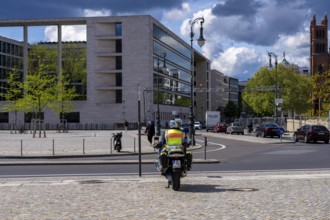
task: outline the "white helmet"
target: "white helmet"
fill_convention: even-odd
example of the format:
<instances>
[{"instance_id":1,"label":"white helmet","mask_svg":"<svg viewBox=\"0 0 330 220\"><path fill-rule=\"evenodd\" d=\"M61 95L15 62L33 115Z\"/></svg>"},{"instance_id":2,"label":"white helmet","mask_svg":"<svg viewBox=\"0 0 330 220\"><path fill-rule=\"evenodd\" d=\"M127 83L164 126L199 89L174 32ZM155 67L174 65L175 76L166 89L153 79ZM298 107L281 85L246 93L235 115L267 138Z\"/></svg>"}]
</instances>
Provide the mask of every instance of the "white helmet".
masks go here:
<instances>
[{"instance_id":1,"label":"white helmet","mask_svg":"<svg viewBox=\"0 0 330 220\"><path fill-rule=\"evenodd\" d=\"M169 128L179 128L179 127L176 121L174 120L170 120L169 126L171 127Z\"/></svg>"},{"instance_id":2,"label":"white helmet","mask_svg":"<svg viewBox=\"0 0 330 220\"><path fill-rule=\"evenodd\" d=\"M176 118L175 120L176 124L177 122L178 128L181 127L182 123L182 120L180 118Z\"/></svg>"}]
</instances>

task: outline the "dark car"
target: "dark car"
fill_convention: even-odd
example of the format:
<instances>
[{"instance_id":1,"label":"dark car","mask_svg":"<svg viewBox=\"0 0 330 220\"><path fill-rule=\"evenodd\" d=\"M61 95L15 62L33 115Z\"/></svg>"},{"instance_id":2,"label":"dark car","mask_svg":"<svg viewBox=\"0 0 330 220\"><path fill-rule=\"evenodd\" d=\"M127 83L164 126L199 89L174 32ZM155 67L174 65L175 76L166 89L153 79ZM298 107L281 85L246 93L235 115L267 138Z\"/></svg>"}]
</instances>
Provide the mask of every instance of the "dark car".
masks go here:
<instances>
[{"instance_id":1,"label":"dark car","mask_svg":"<svg viewBox=\"0 0 330 220\"><path fill-rule=\"evenodd\" d=\"M182 124L180 128L182 132L187 133L189 133L190 125L188 124Z\"/></svg>"},{"instance_id":2,"label":"dark car","mask_svg":"<svg viewBox=\"0 0 330 220\"><path fill-rule=\"evenodd\" d=\"M217 123L217 124L214 128L214 132L218 133L219 132L226 132L226 130L228 126L226 123Z\"/></svg>"},{"instance_id":3,"label":"dark car","mask_svg":"<svg viewBox=\"0 0 330 220\"><path fill-rule=\"evenodd\" d=\"M314 142L314 143L318 141L322 141L325 143L329 143L330 134L328 129L325 126L321 125L305 125L295 131L293 135L293 139L297 142L297 141L302 140L306 143L310 142L310 141Z\"/></svg>"},{"instance_id":4,"label":"dark car","mask_svg":"<svg viewBox=\"0 0 330 220\"><path fill-rule=\"evenodd\" d=\"M279 138L281 137L280 130L285 130L277 124L273 123L266 123L259 126L256 126L255 132L255 136L257 137L260 136L265 137L270 136L268 137L273 137L275 136Z\"/></svg>"}]
</instances>

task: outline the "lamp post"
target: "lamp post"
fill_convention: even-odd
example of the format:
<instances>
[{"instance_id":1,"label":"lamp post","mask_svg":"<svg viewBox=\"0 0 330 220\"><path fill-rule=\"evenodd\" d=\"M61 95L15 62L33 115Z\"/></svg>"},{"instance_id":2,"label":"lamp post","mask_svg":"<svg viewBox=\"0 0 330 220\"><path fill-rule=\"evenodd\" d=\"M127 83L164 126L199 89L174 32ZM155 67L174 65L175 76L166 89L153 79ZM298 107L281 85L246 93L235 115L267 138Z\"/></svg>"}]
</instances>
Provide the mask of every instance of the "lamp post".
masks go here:
<instances>
[{"instance_id":1,"label":"lamp post","mask_svg":"<svg viewBox=\"0 0 330 220\"><path fill-rule=\"evenodd\" d=\"M189 115L190 121L190 140L192 141L192 145L195 145L195 139L194 134L195 136L194 123L194 77L194 51L193 47L194 29L194 25L199 22L200 22L200 35L198 39L197 40L198 45L201 47L205 44L205 40L203 36L203 28L204 18L202 17L198 17L191 22L191 29L190 33L191 43L191 87L191 92L190 113L190 117Z\"/></svg>"},{"instance_id":2,"label":"lamp post","mask_svg":"<svg viewBox=\"0 0 330 220\"><path fill-rule=\"evenodd\" d=\"M274 101L275 106L275 110L274 112L276 121L277 123L277 106L278 102L277 104L278 94L278 81L277 66L278 62L277 64L277 57L278 57L275 53L271 52L268 52L269 60L269 68L273 68L272 67L271 57L274 56L275 60L275 75L276 73L275 79L276 77L275 82L275 103Z\"/></svg>"},{"instance_id":3,"label":"lamp post","mask_svg":"<svg viewBox=\"0 0 330 220\"><path fill-rule=\"evenodd\" d=\"M156 135L159 136L160 136L160 118L159 101L159 75L160 71L159 69L160 61L158 57L157 59L157 111L156 122L157 128ZM163 68L166 68L165 60L166 56L166 53L162 53L161 55L163 58Z\"/></svg>"}]
</instances>

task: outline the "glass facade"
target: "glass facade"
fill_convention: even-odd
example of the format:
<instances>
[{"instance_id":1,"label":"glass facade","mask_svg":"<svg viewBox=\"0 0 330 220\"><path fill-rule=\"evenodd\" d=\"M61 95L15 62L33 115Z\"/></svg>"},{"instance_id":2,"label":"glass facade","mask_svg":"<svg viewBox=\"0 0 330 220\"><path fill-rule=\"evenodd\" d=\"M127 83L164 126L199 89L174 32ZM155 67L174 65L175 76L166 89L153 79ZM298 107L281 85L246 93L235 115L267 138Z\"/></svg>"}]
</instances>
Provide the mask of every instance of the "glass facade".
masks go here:
<instances>
[{"instance_id":1,"label":"glass facade","mask_svg":"<svg viewBox=\"0 0 330 220\"><path fill-rule=\"evenodd\" d=\"M155 38L172 48L176 48L174 49L189 59L191 58L191 56L190 49L185 46L179 42L177 41L160 28L158 26L154 25L153 28L153 32L154 38Z\"/></svg>"},{"instance_id":2,"label":"glass facade","mask_svg":"<svg viewBox=\"0 0 330 220\"><path fill-rule=\"evenodd\" d=\"M15 68L18 70L18 74L20 74L22 80L23 78L23 50L22 46L21 46L11 43L3 41L0 41L0 93L4 94L5 92L6 94L6 89L8 86L6 80L10 72ZM5 97L0 96L0 101L5 101Z\"/></svg>"},{"instance_id":3,"label":"glass facade","mask_svg":"<svg viewBox=\"0 0 330 220\"><path fill-rule=\"evenodd\" d=\"M153 45L154 61L153 59L154 81L154 95L153 99L155 104L172 105L184 107L189 107L190 103L191 83L191 64L190 57L191 59L190 49L185 46L176 40L156 25L153 25L153 34L154 40ZM162 54L166 53L165 62Z\"/></svg>"}]
</instances>

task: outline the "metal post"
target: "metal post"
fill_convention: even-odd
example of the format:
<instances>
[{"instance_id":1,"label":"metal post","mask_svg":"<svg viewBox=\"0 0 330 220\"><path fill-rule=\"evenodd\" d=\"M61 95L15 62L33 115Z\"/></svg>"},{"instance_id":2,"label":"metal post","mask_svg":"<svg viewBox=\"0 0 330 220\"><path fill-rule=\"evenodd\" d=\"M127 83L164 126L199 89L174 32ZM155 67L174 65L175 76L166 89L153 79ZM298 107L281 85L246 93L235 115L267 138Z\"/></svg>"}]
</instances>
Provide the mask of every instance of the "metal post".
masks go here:
<instances>
[{"instance_id":1,"label":"metal post","mask_svg":"<svg viewBox=\"0 0 330 220\"><path fill-rule=\"evenodd\" d=\"M139 154L138 152L139 157L138 155L139 165L139 175L141 178L142 174L142 167L141 163L142 165L141 156L141 125L140 110L141 112L140 106L141 102L140 97L140 85L138 85L138 148Z\"/></svg>"},{"instance_id":2,"label":"metal post","mask_svg":"<svg viewBox=\"0 0 330 220\"><path fill-rule=\"evenodd\" d=\"M192 143L192 145L195 145L195 139L194 120L194 51L193 46L194 28L194 24L200 21L201 26L200 29L200 36L198 40L198 44L201 46L203 46L205 42L205 40L203 36L203 28L202 26L204 22L204 18L203 17L199 17L192 21L191 26L190 37L191 45L190 43L191 49L190 47L191 53L191 92L190 96L191 94L190 100L191 98L190 105L190 117L189 115L190 121L190 132L189 137Z\"/></svg>"},{"instance_id":3,"label":"metal post","mask_svg":"<svg viewBox=\"0 0 330 220\"><path fill-rule=\"evenodd\" d=\"M134 136L134 153L136 153L136 138Z\"/></svg>"},{"instance_id":4,"label":"metal post","mask_svg":"<svg viewBox=\"0 0 330 220\"><path fill-rule=\"evenodd\" d=\"M21 140L21 156L23 156L23 140Z\"/></svg>"},{"instance_id":5,"label":"metal post","mask_svg":"<svg viewBox=\"0 0 330 220\"><path fill-rule=\"evenodd\" d=\"M157 128L156 133L157 136L160 136L161 131L160 126L160 117L159 100L159 74L160 72L159 67L160 63L159 63L160 61L158 57L157 59L157 107L156 124ZM165 63L166 53L162 53L163 61L163 66L165 69Z\"/></svg>"},{"instance_id":6,"label":"metal post","mask_svg":"<svg viewBox=\"0 0 330 220\"><path fill-rule=\"evenodd\" d=\"M110 154L112 154L112 145L113 141L112 143L112 138L110 138Z\"/></svg>"},{"instance_id":7,"label":"metal post","mask_svg":"<svg viewBox=\"0 0 330 220\"><path fill-rule=\"evenodd\" d=\"M207 141L207 137L204 137L204 160L206 160L206 153Z\"/></svg>"},{"instance_id":8,"label":"metal post","mask_svg":"<svg viewBox=\"0 0 330 220\"><path fill-rule=\"evenodd\" d=\"M83 139L83 156L85 153L85 139Z\"/></svg>"},{"instance_id":9,"label":"metal post","mask_svg":"<svg viewBox=\"0 0 330 220\"><path fill-rule=\"evenodd\" d=\"M55 142L54 144L54 139L52 139L52 152L54 156L55 154L55 145L54 147Z\"/></svg>"}]
</instances>

